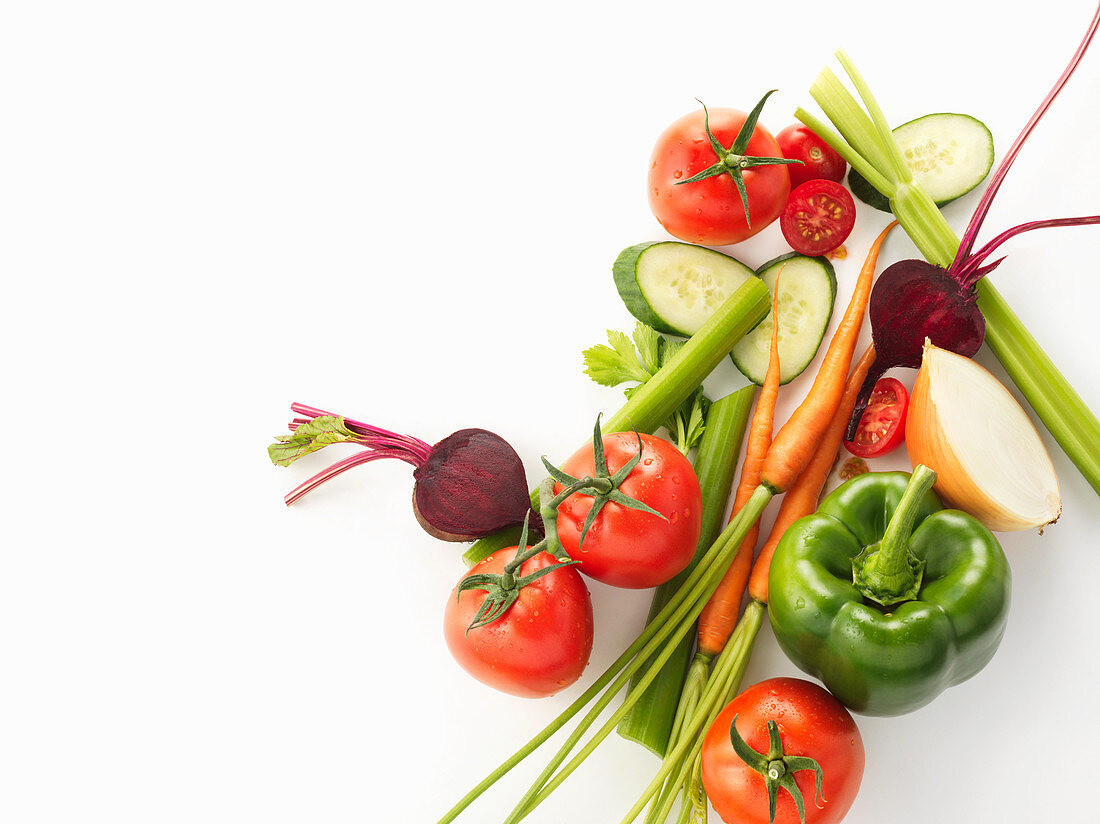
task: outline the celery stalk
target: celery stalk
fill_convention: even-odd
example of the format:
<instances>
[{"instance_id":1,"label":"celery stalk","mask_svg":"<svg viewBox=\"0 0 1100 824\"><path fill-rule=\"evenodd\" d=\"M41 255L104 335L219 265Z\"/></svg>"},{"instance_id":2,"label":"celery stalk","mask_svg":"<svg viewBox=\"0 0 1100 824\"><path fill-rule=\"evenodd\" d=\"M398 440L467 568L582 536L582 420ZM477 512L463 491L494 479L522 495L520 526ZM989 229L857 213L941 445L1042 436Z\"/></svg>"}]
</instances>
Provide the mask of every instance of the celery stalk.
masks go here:
<instances>
[{"instance_id":1,"label":"celery stalk","mask_svg":"<svg viewBox=\"0 0 1100 824\"><path fill-rule=\"evenodd\" d=\"M875 188L890 199L893 214L928 262L950 268L960 247L960 240L928 194L910 181L899 180L889 147L895 141L888 125L878 113L874 118L877 134L870 134L866 125L872 121L830 70L823 70L811 88L811 94L837 132L800 108L795 116L841 153ZM986 321L986 344L1034 411L1090 485L1100 496L1100 422L986 277L976 285L978 304ZM848 58L841 53L839 57L857 89L873 110L878 109L865 82ZM1043 105L1047 106L1072 70L1073 62ZM1096 19L1075 61L1096 29Z\"/></svg>"},{"instance_id":2,"label":"celery stalk","mask_svg":"<svg viewBox=\"0 0 1100 824\"><path fill-rule=\"evenodd\" d=\"M713 403L708 413L704 433L696 453L694 464L702 491L702 527L696 553L689 567L670 581L655 590L648 620L652 620L679 588L719 533L731 490L736 466L756 387L749 385ZM631 708L618 727L621 736L640 744L663 758L667 748L694 640L690 634L684 638L648 688ZM630 686L636 686L642 675L637 672Z\"/></svg>"},{"instance_id":3,"label":"celery stalk","mask_svg":"<svg viewBox=\"0 0 1100 824\"><path fill-rule=\"evenodd\" d=\"M759 278L751 278L729 297L691 338L647 381L634 391L621 408L602 425L602 432L607 433L635 430L639 432L651 433L658 429L729 353L737 343L767 315L771 306L770 292ZM500 547L500 539L488 536L473 543L462 557L470 567Z\"/></svg>"}]
</instances>

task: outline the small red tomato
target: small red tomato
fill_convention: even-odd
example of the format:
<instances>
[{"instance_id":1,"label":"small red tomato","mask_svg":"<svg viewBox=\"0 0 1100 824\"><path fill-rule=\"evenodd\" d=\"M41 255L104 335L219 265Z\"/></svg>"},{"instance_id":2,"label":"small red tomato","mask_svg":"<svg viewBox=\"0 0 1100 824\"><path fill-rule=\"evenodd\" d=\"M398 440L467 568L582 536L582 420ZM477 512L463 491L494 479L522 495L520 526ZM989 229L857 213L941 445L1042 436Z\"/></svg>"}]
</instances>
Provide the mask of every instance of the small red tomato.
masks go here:
<instances>
[{"instance_id":1,"label":"small red tomato","mask_svg":"<svg viewBox=\"0 0 1100 824\"><path fill-rule=\"evenodd\" d=\"M704 114L701 110L686 115L671 124L659 137L652 154L648 179L648 198L653 215L672 236L687 242L718 246L733 244L753 236L775 221L783 210L790 190L788 165L763 165L745 169L742 173L747 193L749 221L734 179L725 173L688 183L683 182L720 161L705 132ZM729 108L713 108L708 110L710 132L722 147L730 149L748 116L744 112ZM747 156L781 158L780 148L769 130L757 124L743 154Z\"/></svg>"},{"instance_id":2,"label":"small red tomato","mask_svg":"<svg viewBox=\"0 0 1100 824\"><path fill-rule=\"evenodd\" d=\"M558 507L557 528L562 546L581 572L609 585L627 588L649 588L664 583L686 567L694 554L701 529L701 493L698 479L690 462L668 440L642 433L642 457L618 488L622 493L651 507L665 517L612 502L606 503L581 541L582 528L593 503L592 497L579 493L570 496ZM632 433L611 433L602 438L608 471L613 475L639 452L639 435ZM596 470L591 442L563 463L562 470L575 478L593 475ZM556 484L555 493L562 491L562 484Z\"/></svg>"},{"instance_id":3,"label":"small red tomato","mask_svg":"<svg viewBox=\"0 0 1100 824\"><path fill-rule=\"evenodd\" d=\"M847 163L833 148L805 125L796 123L786 127L775 136L784 158L801 161L803 165L793 164L787 167L793 189L810 180L824 179L838 182L842 181L847 169Z\"/></svg>"},{"instance_id":4,"label":"small red tomato","mask_svg":"<svg viewBox=\"0 0 1100 824\"><path fill-rule=\"evenodd\" d=\"M830 180L811 180L801 185L791 193L780 221L783 236L796 252L809 256L823 255L839 247L851 233L855 220L855 204L853 198L843 186Z\"/></svg>"},{"instance_id":5,"label":"small red tomato","mask_svg":"<svg viewBox=\"0 0 1100 824\"><path fill-rule=\"evenodd\" d=\"M892 451L904 441L905 425L909 400L908 392L903 384L894 378L884 377L877 381L859 423L856 433L851 441L845 441L844 445L851 454L863 458L879 457Z\"/></svg>"},{"instance_id":6,"label":"small red tomato","mask_svg":"<svg viewBox=\"0 0 1100 824\"><path fill-rule=\"evenodd\" d=\"M701 759L703 786L714 809L727 824L769 824L769 792L764 773L747 763L736 751L730 735L733 723L741 740L759 756L757 766L777 767L777 773L792 775L797 789L802 793L806 824L834 824L844 818L856 797L864 770L865 754L861 736L852 716L831 693L814 683L798 678L773 678L745 689L722 710L705 736ZM775 824L800 824L796 802L787 789L777 787ZM822 793L817 795L815 771L799 765L795 758L812 758L821 770ZM774 721L782 756L775 757L769 723ZM783 770L770 763L784 758Z\"/></svg>"},{"instance_id":7,"label":"small red tomato","mask_svg":"<svg viewBox=\"0 0 1100 824\"><path fill-rule=\"evenodd\" d=\"M575 682L584 671L592 651L594 632L591 599L584 581L573 567L565 566L546 574L527 584L504 614L492 622L468 630L485 598L485 592L479 589L453 590L447 604L444 617L445 640L455 660L479 681L504 692L523 697L542 697L551 695ZM476 564L468 574L500 574L517 553L517 546L499 550ZM558 562L551 554L543 552L523 562L516 577L525 576Z\"/></svg>"}]
</instances>

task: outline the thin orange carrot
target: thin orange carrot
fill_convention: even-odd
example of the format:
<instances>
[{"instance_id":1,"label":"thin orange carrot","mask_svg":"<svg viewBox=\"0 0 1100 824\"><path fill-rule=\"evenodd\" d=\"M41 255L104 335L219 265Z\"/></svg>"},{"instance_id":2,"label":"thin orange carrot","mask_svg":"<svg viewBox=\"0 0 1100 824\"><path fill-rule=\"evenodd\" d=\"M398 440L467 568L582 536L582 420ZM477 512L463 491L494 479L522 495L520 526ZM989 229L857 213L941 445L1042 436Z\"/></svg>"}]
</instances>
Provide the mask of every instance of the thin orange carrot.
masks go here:
<instances>
[{"instance_id":1,"label":"thin orange carrot","mask_svg":"<svg viewBox=\"0 0 1100 824\"><path fill-rule=\"evenodd\" d=\"M725 646L739 617L741 603L749 577L754 552L759 533L759 519L749 530L719 585L700 614L697 631L697 652L704 655L717 655ZM760 471L772 440L775 407L780 383L780 364L778 350L778 330L779 280L782 274L782 266L775 281L772 310L773 325L771 338L769 363L750 426L740 480L735 495L733 509L734 515L744 506L760 483Z\"/></svg>"},{"instance_id":2,"label":"thin orange carrot","mask_svg":"<svg viewBox=\"0 0 1100 824\"><path fill-rule=\"evenodd\" d=\"M789 489L812 458L824 432L831 422L844 390L844 385L858 339L870 294L879 252L889 232L898 224L895 220L885 228L872 245L859 276L847 310L831 341L815 380L805 399L775 437L761 469L761 483L775 494Z\"/></svg>"},{"instance_id":3,"label":"thin orange carrot","mask_svg":"<svg viewBox=\"0 0 1100 824\"><path fill-rule=\"evenodd\" d=\"M761 549L752 570L748 585L749 597L766 604L768 600L768 577L771 559L782 536L791 524L816 510L822 490L831 472L843 440L848 421L853 412L860 389L875 358L875 350L872 343L848 376L840 403L813 457L784 496L768 539Z\"/></svg>"}]
</instances>

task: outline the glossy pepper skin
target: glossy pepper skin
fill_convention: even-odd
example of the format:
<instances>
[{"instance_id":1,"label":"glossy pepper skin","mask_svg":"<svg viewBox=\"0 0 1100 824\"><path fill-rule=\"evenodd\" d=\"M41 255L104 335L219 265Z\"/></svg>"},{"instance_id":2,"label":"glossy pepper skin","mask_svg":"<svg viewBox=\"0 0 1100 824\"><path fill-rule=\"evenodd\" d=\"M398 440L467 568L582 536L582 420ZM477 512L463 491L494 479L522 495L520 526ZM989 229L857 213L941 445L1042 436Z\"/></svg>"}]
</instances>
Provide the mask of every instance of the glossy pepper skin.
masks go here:
<instances>
[{"instance_id":1,"label":"glossy pepper skin","mask_svg":"<svg viewBox=\"0 0 1100 824\"><path fill-rule=\"evenodd\" d=\"M909 599L883 607L864 595L853 581L853 562L865 548L880 542L907 488L910 474L901 472L863 474L845 483L824 499L816 513L793 524L778 545L770 570L770 618L778 643L797 666L819 679L845 706L864 715L895 716L924 706L946 688L972 677L990 661L1003 636L1010 600L1011 576L1007 560L994 534L972 517L958 510L945 510L931 490L914 498L912 532L908 539L912 563L925 562Z\"/></svg>"}]
</instances>

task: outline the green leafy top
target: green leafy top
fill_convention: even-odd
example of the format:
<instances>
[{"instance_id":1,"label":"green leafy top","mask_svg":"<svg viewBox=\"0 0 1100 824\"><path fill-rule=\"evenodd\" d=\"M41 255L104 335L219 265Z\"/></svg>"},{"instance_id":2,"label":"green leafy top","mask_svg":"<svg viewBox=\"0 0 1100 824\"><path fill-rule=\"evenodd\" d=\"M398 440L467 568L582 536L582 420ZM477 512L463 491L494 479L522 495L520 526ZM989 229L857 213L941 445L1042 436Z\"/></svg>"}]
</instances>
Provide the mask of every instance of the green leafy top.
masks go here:
<instances>
[{"instance_id":1,"label":"green leafy top","mask_svg":"<svg viewBox=\"0 0 1100 824\"><path fill-rule=\"evenodd\" d=\"M323 415L298 425L290 435L276 436L276 442L268 446L269 459L276 465L288 466L299 458L335 443L348 442L357 442L361 439L356 433L348 429L343 418L337 416Z\"/></svg>"},{"instance_id":2,"label":"green leafy top","mask_svg":"<svg viewBox=\"0 0 1100 824\"><path fill-rule=\"evenodd\" d=\"M627 397L645 383L677 352L684 342L667 338L646 324L639 322L630 336L623 332L611 330L607 332L609 345L597 344L583 351L584 371L595 383L611 387L626 383L635 383L624 390ZM706 413L711 403L699 386L664 424L680 451L686 454L698 443L703 433Z\"/></svg>"}]
</instances>

